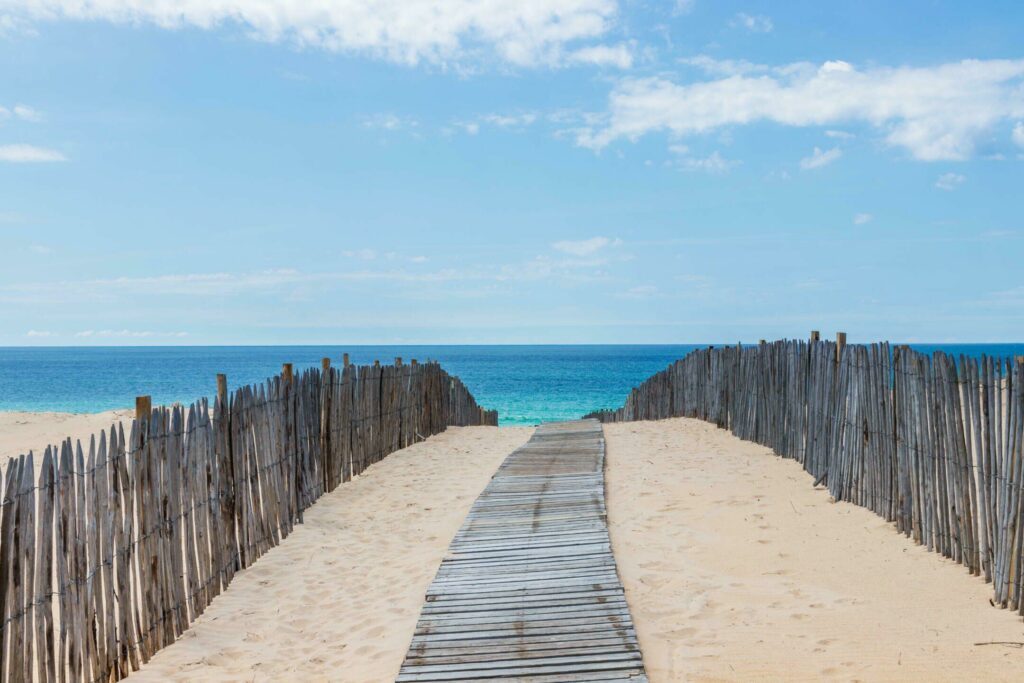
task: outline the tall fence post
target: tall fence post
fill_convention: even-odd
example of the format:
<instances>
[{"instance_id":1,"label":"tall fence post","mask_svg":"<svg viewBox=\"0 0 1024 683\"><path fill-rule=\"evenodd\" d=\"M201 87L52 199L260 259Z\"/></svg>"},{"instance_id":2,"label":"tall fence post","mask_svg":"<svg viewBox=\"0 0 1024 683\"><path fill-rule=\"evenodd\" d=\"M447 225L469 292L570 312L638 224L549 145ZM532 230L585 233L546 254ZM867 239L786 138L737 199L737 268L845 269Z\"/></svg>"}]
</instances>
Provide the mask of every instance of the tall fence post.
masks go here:
<instances>
[{"instance_id":1,"label":"tall fence post","mask_svg":"<svg viewBox=\"0 0 1024 683\"><path fill-rule=\"evenodd\" d=\"M152 401L151 396L147 395L142 396L137 396L135 402L135 418L139 421L147 421L150 419L152 411Z\"/></svg>"},{"instance_id":2,"label":"tall fence post","mask_svg":"<svg viewBox=\"0 0 1024 683\"><path fill-rule=\"evenodd\" d=\"M810 341L812 344L820 341L820 331L812 330L810 334Z\"/></svg>"},{"instance_id":3,"label":"tall fence post","mask_svg":"<svg viewBox=\"0 0 1024 683\"><path fill-rule=\"evenodd\" d=\"M845 348L847 341L847 334L844 332L836 332L836 363L840 362L843 350Z\"/></svg>"},{"instance_id":4,"label":"tall fence post","mask_svg":"<svg viewBox=\"0 0 1024 683\"><path fill-rule=\"evenodd\" d=\"M227 378L225 374L216 374L217 392L217 397L226 404L228 395L227 384Z\"/></svg>"},{"instance_id":5,"label":"tall fence post","mask_svg":"<svg viewBox=\"0 0 1024 683\"><path fill-rule=\"evenodd\" d=\"M347 352L343 354L343 367L347 368L350 364L350 360L349 353L348 354Z\"/></svg>"}]
</instances>

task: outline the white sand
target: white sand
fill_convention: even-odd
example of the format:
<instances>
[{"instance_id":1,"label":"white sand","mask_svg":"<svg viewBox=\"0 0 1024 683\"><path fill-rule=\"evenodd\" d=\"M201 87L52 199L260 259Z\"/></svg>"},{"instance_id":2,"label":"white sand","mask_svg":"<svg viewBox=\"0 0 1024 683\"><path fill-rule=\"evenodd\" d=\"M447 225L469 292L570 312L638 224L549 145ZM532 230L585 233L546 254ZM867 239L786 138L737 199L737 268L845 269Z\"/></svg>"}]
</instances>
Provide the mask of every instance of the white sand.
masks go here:
<instances>
[{"instance_id":1,"label":"white sand","mask_svg":"<svg viewBox=\"0 0 1024 683\"><path fill-rule=\"evenodd\" d=\"M0 412L0 466L6 467L7 460L32 450L40 458L48 445L58 445L68 436L82 441L83 447L87 447L88 439L94 434L98 436L100 431L109 430L112 424L124 421L126 436L135 410L124 409L90 414L78 414L47 412Z\"/></svg>"},{"instance_id":2,"label":"white sand","mask_svg":"<svg viewBox=\"0 0 1024 683\"><path fill-rule=\"evenodd\" d=\"M831 503L827 491L812 488L812 479L794 461L777 458L766 448L738 440L725 431L695 419L606 425L608 456L608 501L611 539L651 681L708 680L1022 680L1024 649L1005 645L975 645L993 641L1024 642L1024 624L1016 614L990 606L991 587L956 564L912 543L874 513L852 505Z\"/></svg>"}]
</instances>

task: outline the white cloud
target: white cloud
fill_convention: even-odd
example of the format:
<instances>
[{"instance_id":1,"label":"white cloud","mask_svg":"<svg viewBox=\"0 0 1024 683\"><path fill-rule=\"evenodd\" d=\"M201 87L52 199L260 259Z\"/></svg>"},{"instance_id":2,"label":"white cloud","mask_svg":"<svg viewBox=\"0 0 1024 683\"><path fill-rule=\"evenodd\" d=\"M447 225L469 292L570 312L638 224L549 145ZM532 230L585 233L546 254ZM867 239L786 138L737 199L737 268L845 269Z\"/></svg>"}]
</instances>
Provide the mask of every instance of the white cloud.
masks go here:
<instances>
[{"instance_id":1,"label":"white cloud","mask_svg":"<svg viewBox=\"0 0 1024 683\"><path fill-rule=\"evenodd\" d=\"M951 191L966 181L966 176L951 172L942 175L938 178L935 184L935 187L947 191Z\"/></svg>"},{"instance_id":2,"label":"white cloud","mask_svg":"<svg viewBox=\"0 0 1024 683\"><path fill-rule=\"evenodd\" d=\"M621 44L613 46L599 45L578 49L568 55L568 62L575 64L588 64L598 66L612 66L622 69L629 69L633 64L633 57L632 50L626 45Z\"/></svg>"},{"instance_id":3,"label":"white cloud","mask_svg":"<svg viewBox=\"0 0 1024 683\"><path fill-rule=\"evenodd\" d=\"M853 218L853 224L858 225L863 225L868 223L872 221L874 217L869 213L857 213Z\"/></svg>"},{"instance_id":4,"label":"white cloud","mask_svg":"<svg viewBox=\"0 0 1024 683\"><path fill-rule=\"evenodd\" d=\"M40 122L43 118L40 112L32 108L22 104L14 105L13 111L15 116L22 120L30 122Z\"/></svg>"},{"instance_id":5,"label":"white cloud","mask_svg":"<svg viewBox=\"0 0 1024 683\"><path fill-rule=\"evenodd\" d=\"M320 0L316 2L285 2L281 0L163 0L148 2L129 0L3 0L8 23L59 20L106 21L121 24L150 24L166 29L193 27L208 30L226 25L237 26L254 39L272 42L287 41L297 46L368 55L410 65L426 62L440 65L461 64L487 55L517 66L562 63L571 43L599 38L609 31L619 9L616 0L430 0Z\"/></svg>"},{"instance_id":6,"label":"white cloud","mask_svg":"<svg viewBox=\"0 0 1024 683\"><path fill-rule=\"evenodd\" d=\"M741 12L736 14L730 24L732 27L741 27L755 33L767 33L772 31L774 27L772 21L769 17L761 15L752 15Z\"/></svg>"},{"instance_id":7,"label":"white cloud","mask_svg":"<svg viewBox=\"0 0 1024 683\"><path fill-rule=\"evenodd\" d=\"M25 336L32 338L49 338L57 336L55 333L48 331L41 331L32 329L27 332Z\"/></svg>"},{"instance_id":8,"label":"white cloud","mask_svg":"<svg viewBox=\"0 0 1024 683\"><path fill-rule=\"evenodd\" d=\"M727 126L767 121L794 127L825 126L861 121L881 131L890 145L907 149L918 160L966 159L973 153L976 140L1000 121L1024 117L1024 60L968 60L931 67L876 67L860 70L845 62L826 62L819 67L804 62L773 68L769 74L738 74L720 79L681 85L661 77L622 79L609 96L609 110L601 124L577 130L577 143L597 150L619 139L635 140L650 132L665 131L677 137L706 133Z\"/></svg>"},{"instance_id":9,"label":"white cloud","mask_svg":"<svg viewBox=\"0 0 1024 683\"><path fill-rule=\"evenodd\" d=\"M826 130L825 133L826 137L835 139L846 140L853 139L855 135L846 131L838 130Z\"/></svg>"},{"instance_id":10,"label":"white cloud","mask_svg":"<svg viewBox=\"0 0 1024 683\"><path fill-rule=\"evenodd\" d=\"M702 171L717 174L725 173L732 168L740 164L740 162L735 160L729 160L722 157L718 151L715 151L706 158L686 158L681 160L680 164L683 169L693 171Z\"/></svg>"},{"instance_id":11,"label":"white cloud","mask_svg":"<svg viewBox=\"0 0 1024 683\"><path fill-rule=\"evenodd\" d=\"M1020 147L1024 148L1024 122L1019 122L1013 127L1012 137L1013 141Z\"/></svg>"},{"instance_id":12,"label":"white cloud","mask_svg":"<svg viewBox=\"0 0 1024 683\"><path fill-rule=\"evenodd\" d=\"M26 144L11 144L9 145L0 145L0 162L19 163L54 162L62 162L67 160L63 154L55 150L33 146Z\"/></svg>"},{"instance_id":13,"label":"white cloud","mask_svg":"<svg viewBox=\"0 0 1024 683\"><path fill-rule=\"evenodd\" d=\"M574 256L582 257L592 255L608 246L617 246L621 244L621 240L599 236L588 239L576 241L563 240L552 244L552 248Z\"/></svg>"},{"instance_id":14,"label":"white cloud","mask_svg":"<svg viewBox=\"0 0 1024 683\"><path fill-rule=\"evenodd\" d=\"M504 128L529 126L538 119L537 114L528 112L528 113L506 115L498 114L491 114L483 116L482 120L493 125Z\"/></svg>"},{"instance_id":15,"label":"white cloud","mask_svg":"<svg viewBox=\"0 0 1024 683\"><path fill-rule=\"evenodd\" d=\"M834 148L827 150L823 150L819 147L815 147L811 156L800 159L800 167L806 170L819 168L829 164L839 159L842 155L842 150L838 148Z\"/></svg>"}]
</instances>

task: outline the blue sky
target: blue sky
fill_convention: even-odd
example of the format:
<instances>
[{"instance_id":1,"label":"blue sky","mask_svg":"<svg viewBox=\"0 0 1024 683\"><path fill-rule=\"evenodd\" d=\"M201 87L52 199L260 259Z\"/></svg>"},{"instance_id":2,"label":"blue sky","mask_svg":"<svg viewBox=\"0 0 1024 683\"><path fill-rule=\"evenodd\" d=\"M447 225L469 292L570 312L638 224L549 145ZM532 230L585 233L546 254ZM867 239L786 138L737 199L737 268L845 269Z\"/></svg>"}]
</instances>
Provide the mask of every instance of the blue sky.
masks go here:
<instances>
[{"instance_id":1,"label":"blue sky","mask_svg":"<svg viewBox=\"0 0 1024 683\"><path fill-rule=\"evenodd\" d=\"M315 343L512 343L717 342L849 331L851 340L1014 341L1024 340L1024 201L1024 6L1016 2L642 2L622 0L390 0L289 3L266 1L0 0L0 345Z\"/></svg>"}]
</instances>

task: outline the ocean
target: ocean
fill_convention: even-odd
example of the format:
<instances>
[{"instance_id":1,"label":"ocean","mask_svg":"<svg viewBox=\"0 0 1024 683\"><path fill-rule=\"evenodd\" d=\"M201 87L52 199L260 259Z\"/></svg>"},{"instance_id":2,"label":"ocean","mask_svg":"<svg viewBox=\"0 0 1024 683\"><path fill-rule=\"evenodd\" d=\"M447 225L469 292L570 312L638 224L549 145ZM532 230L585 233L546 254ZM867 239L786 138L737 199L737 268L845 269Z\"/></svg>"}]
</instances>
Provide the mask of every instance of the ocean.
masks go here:
<instances>
[{"instance_id":1,"label":"ocean","mask_svg":"<svg viewBox=\"0 0 1024 683\"><path fill-rule=\"evenodd\" d=\"M186 403L215 393L215 374L226 373L230 388L258 382L279 371L283 362L294 362L296 369L319 366L321 357L330 357L337 365L346 351L354 364L391 363L393 358L435 360L463 380L483 407L498 409L502 425L517 425L576 418L594 409L620 407L632 387L700 345L691 345L325 346L113 347L0 347L0 410L94 412L134 406L134 396L150 394L155 404ZM954 354L1007 356L1024 354L1024 343L1014 344L911 344L923 353L939 349Z\"/></svg>"}]
</instances>

